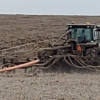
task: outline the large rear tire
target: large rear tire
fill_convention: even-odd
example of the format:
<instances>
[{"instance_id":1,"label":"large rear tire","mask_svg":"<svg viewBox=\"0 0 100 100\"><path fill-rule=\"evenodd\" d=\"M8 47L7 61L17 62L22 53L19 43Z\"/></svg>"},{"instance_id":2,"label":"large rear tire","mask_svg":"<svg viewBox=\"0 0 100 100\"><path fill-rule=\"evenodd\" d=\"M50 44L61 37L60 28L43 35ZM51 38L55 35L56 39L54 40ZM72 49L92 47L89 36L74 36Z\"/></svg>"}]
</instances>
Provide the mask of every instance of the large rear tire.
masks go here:
<instances>
[{"instance_id":1,"label":"large rear tire","mask_svg":"<svg viewBox=\"0 0 100 100\"><path fill-rule=\"evenodd\" d=\"M94 48L90 48L86 50L86 56L90 58L92 57L96 57L97 55L97 51L98 51L97 47L92 47Z\"/></svg>"},{"instance_id":2,"label":"large rear tire","mask_svg":"<svg viewBox=\"0 0 100 100\"><path fill-rule=\"evenodd\" d=\"M97 57L98 53L98 48L96 47L92 47L94 48L90 48L86 50L86 52L85 56L89 59L89 63L93 65L96 64L94 65L98 65L98 59L97 61L98 55Z\"/></svg>"}]
</instances>

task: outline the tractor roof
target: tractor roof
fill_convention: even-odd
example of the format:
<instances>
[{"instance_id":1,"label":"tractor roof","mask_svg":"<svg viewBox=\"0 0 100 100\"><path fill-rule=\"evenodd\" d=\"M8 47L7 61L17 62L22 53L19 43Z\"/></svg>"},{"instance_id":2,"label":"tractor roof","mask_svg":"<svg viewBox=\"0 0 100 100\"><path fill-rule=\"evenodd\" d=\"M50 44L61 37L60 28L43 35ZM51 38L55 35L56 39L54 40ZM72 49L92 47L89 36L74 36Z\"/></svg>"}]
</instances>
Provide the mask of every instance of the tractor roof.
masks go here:
<instances>
[{"instance_id":1,"label":"tractor roof","mask_svg":"<svg viewBox=\"0 0 100 100\"><path fill-rule=\"evenodd\" d=\"M95 24L67 24L68 27L89 27L94 28L95 26Z\"/></svg>"}]
</instances>

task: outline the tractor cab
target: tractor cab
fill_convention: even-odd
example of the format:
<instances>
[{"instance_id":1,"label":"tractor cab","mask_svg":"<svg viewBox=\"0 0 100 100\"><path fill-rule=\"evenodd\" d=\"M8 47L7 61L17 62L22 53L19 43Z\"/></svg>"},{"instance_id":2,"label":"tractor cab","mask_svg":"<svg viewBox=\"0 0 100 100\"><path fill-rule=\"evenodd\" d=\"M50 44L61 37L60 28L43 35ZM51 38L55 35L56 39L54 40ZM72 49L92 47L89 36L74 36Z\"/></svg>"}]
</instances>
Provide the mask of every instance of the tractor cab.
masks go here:
<instances>
[{"instance_id":1,"label":"tractor cab","mask_svg":"<svg viewBox=\"0 0 100 100\"><path fill-rule=\"evenodd\" d=\"M68 24L67 26L69 31L70 29L71 31L71 33L67 35L68 40L69 39L72 39L79 43L85 43L89 42L94 41L94 31L95 25L93 24ZM98 38L96 36L95 34L95 38Z\"/></svg>"}]
</instances>

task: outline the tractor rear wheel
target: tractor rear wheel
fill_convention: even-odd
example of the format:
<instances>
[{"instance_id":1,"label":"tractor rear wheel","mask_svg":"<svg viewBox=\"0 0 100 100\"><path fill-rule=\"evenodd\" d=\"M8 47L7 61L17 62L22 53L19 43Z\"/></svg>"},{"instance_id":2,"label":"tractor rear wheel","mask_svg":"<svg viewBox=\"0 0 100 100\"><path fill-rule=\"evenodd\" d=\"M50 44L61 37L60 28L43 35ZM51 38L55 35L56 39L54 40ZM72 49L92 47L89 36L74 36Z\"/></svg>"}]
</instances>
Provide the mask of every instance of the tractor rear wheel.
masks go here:
<instances>
[{"instance_id":1,"label":"tractor rear wheel","mask_svg":"<svg viewBox=\"0 0 100 100\"><path fill-rule=\"evenodd\" d=\"M92 47L94 48L90 48L86 50L86 54L85 55L89 60L89 61L92 65L94 62L97 66L97 61L98 49L97 47Z\"/></svg>"},{"instance_id":2,"label":"tractor rear wheel","mask_svg":"<svg viewBox=\"0 0 100 100\"><path fill-rule=\"evenodd\" d=\"M97 53L97 47L92 47L94 48L90 48L86 50L86 56L90 58L92 57L96 57Z\"/></svg>"}]
</instances>

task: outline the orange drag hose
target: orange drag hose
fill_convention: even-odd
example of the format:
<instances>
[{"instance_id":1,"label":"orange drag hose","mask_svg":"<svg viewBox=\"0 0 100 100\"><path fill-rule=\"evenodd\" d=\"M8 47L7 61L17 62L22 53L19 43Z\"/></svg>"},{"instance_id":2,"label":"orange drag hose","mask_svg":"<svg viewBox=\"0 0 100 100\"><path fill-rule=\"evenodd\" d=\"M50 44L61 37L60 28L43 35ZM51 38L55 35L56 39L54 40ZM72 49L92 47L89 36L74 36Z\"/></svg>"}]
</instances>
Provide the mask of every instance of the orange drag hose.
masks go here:
<instances>
[{"instance_id":1,"label":"orange drag hose","mask_svg":"<svg viewBox=\"0 0 100 100\"><path fill-rule=\"evenodd\" d=\"M35 64L39 62L41 60L36 60L26 63L18 65L11 67L3 69L0 70L0 73L7 71L11 71L12 70L23 68L34 65Z\"/></svg>"}]
</instances>

